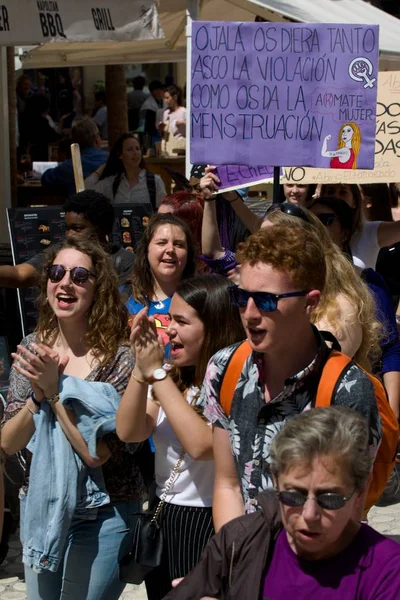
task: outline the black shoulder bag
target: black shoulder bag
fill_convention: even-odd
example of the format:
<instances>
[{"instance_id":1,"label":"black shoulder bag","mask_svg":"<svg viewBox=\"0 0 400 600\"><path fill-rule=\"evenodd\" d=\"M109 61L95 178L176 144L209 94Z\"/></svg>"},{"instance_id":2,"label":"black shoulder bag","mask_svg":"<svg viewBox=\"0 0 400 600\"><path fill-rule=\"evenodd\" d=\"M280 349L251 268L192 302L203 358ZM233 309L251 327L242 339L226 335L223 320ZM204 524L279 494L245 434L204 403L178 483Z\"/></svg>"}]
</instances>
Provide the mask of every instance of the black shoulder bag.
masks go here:
<instances>
[{"instance_id":1,"label":"black shoulder bag","mask_svg":"<svg viewBox=\"0 0 400 600\"><path fill-rule=\"evenodd\" d=\"M165 489L155 510L139 514L134 530L133 544L130 552L119 561L119 577L120 581L137 585L141 584L145 578L150 572L161 564L162 553L163 549L163 536L161 526L159 519L161 513L167 496L171 489L178 475L179 470L184 458L185 451L183 449L178 460L166 484Z\"/></svg>"}]
</instances>

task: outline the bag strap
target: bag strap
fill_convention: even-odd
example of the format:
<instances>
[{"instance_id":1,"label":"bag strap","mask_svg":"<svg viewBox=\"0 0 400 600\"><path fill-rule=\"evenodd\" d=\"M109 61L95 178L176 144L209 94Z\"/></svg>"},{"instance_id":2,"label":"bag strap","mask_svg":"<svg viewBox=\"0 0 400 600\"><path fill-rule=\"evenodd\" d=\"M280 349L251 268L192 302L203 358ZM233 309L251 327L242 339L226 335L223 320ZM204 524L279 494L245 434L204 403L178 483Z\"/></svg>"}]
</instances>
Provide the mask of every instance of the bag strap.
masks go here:
<instances>
[{"instance_id":1,"label":"bag strap","mask_svg":"<svg viewBox=\"0 0 400 600\"><path fill-rule=\"evenodd\" d=\"M157 506L153 516L150 523L157 523L157 520L161 512L166 500L168 494L172 488L178 475L179 470L183 461L185 453L185 449L182 449L178 460L174 467L170 476L165 486L165 489L163 493L160 498L160 501Z\"/></svg>"},{"instance_id":2,"label":"bag strap","mask_svg":"<svg viewBox=\"0 0 400 600\"><path fill-rule=\"evenodd\" d=\"M229 416L230 414L233 397L238 382L245 362L252 350L248 341L246 340L237 347L232 354L224 375L220 391L220 404L226 415Z\"/></svg>"},{"instance_id":3,"label":"bag strap","mask_svg":"<svg viewBox=\"0 0 400 600\"><path fill-rule=\"evenodd\" d=\"M146 172L146 182L152 208L155 213L157 211L156 202L156 187L155 176L154 174L147 171Z\"/></svg>"},{"instance_id":4,"label":"bag strap","mask_svg":"<svg viewBox=\"0 0 400 600\"><path fill-rule=\"evenodd\" d=\"M326 407L330 406L334 391L337 384L340 379L342 374L351 362L351 358L340 352L332 350L323 368L318 388L314 407Z\"/></svg>"}]
</instances>

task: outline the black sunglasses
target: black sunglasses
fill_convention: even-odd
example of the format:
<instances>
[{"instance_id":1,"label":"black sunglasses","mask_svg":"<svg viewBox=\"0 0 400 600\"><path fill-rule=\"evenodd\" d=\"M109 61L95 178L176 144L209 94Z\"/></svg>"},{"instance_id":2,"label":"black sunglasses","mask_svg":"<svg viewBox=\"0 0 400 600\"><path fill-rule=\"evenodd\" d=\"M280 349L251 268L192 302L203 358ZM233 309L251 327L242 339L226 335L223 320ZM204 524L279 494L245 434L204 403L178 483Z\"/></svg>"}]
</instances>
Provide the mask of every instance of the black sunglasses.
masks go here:
<instances>
[{"instance_id":1,"label":"black sunglasses","mask_svg":"<svg viewBox=\"0 0 400 600\"><path fill-rule=\"evenodd\" d=\"M323 493L313 496L309 496L299 491L285 491L277 492L278 499L283 504L290 507L300 507L304 506L305 502L310 499L314 499L321 508L328 510L337 510L343 508L347 502L351 499L355 492L355 488L349 497L345 497L337 493Z\"/></svg>"},{"instance_id":2,"label":"black sunglasses","mask_svg":"<svg viewBox=\"0 0 400 600\"><path fill-rule=\"evenodd\" d=\"M229 287L229 291L232 303L237 307L241 308L246 307L250 298L252 298L257 307L265 312L272 312L277 310L278 300L285 298L306 296L310 291L300 291L282 294L274 294L267 292L250 292L235 285Z\"/></svg>"},{"instance_id":3,"label":"black sunglasses","mask_svg":"<svg viewBox=\"0 0 400 600\"><path fill-rule=\"evenodd\" d=\"M272 212L279 210L285 214L299 218L309 223L310 221L306 214L299 205L292 203L288 202L284 202L280 204L272 204L265 213L265 217Z\"/></svg>"},{"instance_id":4,"label":"black sunglasses","mask_svg":"<svg viewBox=\"0 0 400 600\"><path fill-rule=\"evenodd\" d=\"M76 285L82 285L87 282L90 276L95 277L95 275L85 268L79 266L72 268L67 268L62 265L54 264L47 268L48 277L52 283L57 283L61 281L64 277L67 271L69 271L72 282Z\"/></svg>"},{"instance_id":5,"label":"black sunglasses","mask_svg":"<svg viewBox=\"0 0 400 600\"><path fill-rule=\"evenodd\" d=\"M315 215L321 222L323 225L327 227L331 225L336 219L337 218L335 214L331 213L321 213Z\"/></svg>"}]
</instances>

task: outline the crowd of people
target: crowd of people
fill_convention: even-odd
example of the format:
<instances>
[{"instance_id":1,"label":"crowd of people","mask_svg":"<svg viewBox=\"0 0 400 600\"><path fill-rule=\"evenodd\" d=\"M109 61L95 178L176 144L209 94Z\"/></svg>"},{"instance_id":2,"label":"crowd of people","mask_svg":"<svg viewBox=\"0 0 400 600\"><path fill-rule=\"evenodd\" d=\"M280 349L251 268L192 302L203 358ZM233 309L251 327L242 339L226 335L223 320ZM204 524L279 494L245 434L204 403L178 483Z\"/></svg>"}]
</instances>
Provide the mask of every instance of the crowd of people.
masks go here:
<instances>
[{"instance_id":1,"label":"crowd of people","mask_svg":"<svg viewBox=\"0 0 400 600\"><path fill-rule=\"evenodd\" d=\"M37 328L16 347L2 430L2 449L6 455L23 454L26 461L25 481L20 491L20 521L28 599L118 600L124 586L119 575L119 561L133 550L137 520L146 500L150 511L159 507L163 546L158 566L144 578L149 600L217 598L357 598L361 600L398 599L400 546L367 526L368 511L384 491L396 458L400 412L400 347L396 316L398 296L375 269L379 248L400 242L399 221L367 221L363 191L357 186L282 186L283 202L270 207L261 221L244 203L242 190L219 195L214 167L196 167L187 188L167 197L157 182L151 194L138 140L131 133L120 137L105 163L87 178L88 190L70 196L65 204L66 239L21 265L0 267L0 285L11 287L39 285ZM133 253L109 244L114 203L150 202L154 213ZM88 149L97 149L95 124L90 120L76 122L72 134L86 140ZM68 160L57 168L67 178L73 171Z\"/></svg>"},{"instance_id":2,"label":"crowd of people","mask_svg":"<svg viewBox=\"0 0 400 600\"><path fill-rule=\"evenodd\" d=\"M47 85L46 77L40 70L36 75L36 86L29 75L25 73L18 80L16 91L17 103L17 145L22 169L31 170L33 162L45 162L50 161L49 146L53 144L57 148L59 167L45 172L41 181L44 186L57 186L59 193L71 194L74 190L69 147L71 143L79 143L82 155L84 177L94 176L87 184L93 186L97 181L92 179L97 175L99 179L125 175L128 179L125 191L122 181L120 190L110 190L112 181L103 184L107 195L123 202L137 202L137 194L130 194L130 190L140 182L144 187L143 159L132 164L133 154L141 154L141 148L122 147L132 145L128 140L128 134L117 141L110 153L104 149L108 140L108 112L106 91L99 89L94 92L94 107L84 111L82 99L67 68L59 71L56 94L51 93ZM142 75L133 79L133 91L127 95L129 129L146 148L146 152L172 157L185 152L186 144L186 112L181 89L174 84L167 85L157 80L151 81L145 93L146 80ZM158 206L160 197L166 194L161 178L155 176L147 185L150 190L155 189ZM111 162L105 167L108 157Z\"/></svg>"}]
</instances>

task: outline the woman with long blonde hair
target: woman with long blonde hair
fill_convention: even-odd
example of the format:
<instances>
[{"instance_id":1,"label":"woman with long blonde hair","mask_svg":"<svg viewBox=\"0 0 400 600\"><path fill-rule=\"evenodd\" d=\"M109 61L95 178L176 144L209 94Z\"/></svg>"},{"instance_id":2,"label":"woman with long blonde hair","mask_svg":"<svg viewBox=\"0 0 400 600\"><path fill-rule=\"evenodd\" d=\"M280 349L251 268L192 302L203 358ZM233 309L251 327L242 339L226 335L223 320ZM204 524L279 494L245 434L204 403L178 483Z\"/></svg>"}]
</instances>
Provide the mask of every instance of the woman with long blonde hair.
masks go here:
<instances>
[{"instance_id":1,"label":"woman with long blonde hair","mask_svg":"<svg viewBox=\"0 0 400 600\"><path fill-rule=\"evenodd\" d=\"M333 197L338 198L346 202L353 211L352 224L349 241L353 263L357 267L362 269L369 268L375 269L378 255L381 248L394 245L400 241L400 221L366 221L364 214L364 198L361 188L356 184L323 184L318 186L316 191L315 198L324 197Z\"/></svg>"},{"instance_id":2,"label":"woman with long blonde hair","mask_svg":"<svg viewBox=\"0 0 400 600\"><path fill-rule=\"evenodd\" d=\"M368 287L376 303L377 317L383 326L383 335L380 342L382 354L379 364L379 372L387 393L390 404L398 419L400 415L400 344L394 308L390 292L381 276L369 267L361 272L361 277ZM325 227L332 239L344 252L348 252L352 225L352 213L347 203L337 197L318 198L310 208Z\"/></svg>"},{"instance_id":3,"label":"woman with long blonde hair","mask_svg":"<svg viewBox=\"0 0 400 600\"><path fill-rule=\"evenodd\" d=\"M290 214L285 213L285 204L269 212L264 221L262 227L272 224L282 224L294 227L300 227L316 231L325 251L327 271L326 284L321 297L321 301L313 312L312 320L319 330L329 330L340 343L342 352L353 358L361 366L370 371L374 363L380 355L379 342L381 334L381 325L376 319L376 309L374 300L367 287L355 271L351 263L332 240L327 230L318 218L305 208L289 206Z\"/></svg>"}]
</instances>

